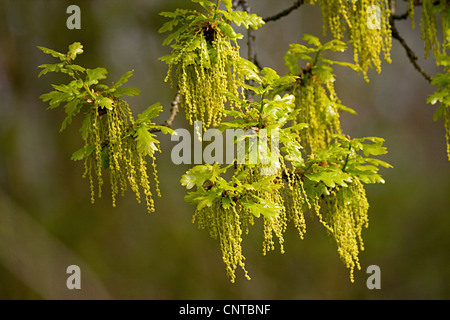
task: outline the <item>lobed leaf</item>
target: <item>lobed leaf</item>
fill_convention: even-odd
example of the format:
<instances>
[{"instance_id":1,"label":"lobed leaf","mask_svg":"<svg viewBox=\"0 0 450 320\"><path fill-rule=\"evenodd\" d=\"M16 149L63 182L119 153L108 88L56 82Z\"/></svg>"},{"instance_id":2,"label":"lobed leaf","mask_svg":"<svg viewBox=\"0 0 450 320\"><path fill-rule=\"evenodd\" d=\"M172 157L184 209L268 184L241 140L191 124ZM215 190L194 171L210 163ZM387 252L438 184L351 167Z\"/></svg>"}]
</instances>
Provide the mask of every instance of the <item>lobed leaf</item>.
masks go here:
<instances>
[{"instance_id":1,"label":"lobed leaf","mask_svg":"<svg viewBox=\"0 0 450 320\"><path fill-rule=\"evenodd\" d=\"M156 137L148 131L148 127L144 126L141 126L136 129L135 135L136 133L135 140L137 143L136 147L137 147L138 152L145 156L148 155L153 155L155 151L159 150L157 146L159 143L159 141L153 137Z\"/></svg>"},{"instance_id":2,"label":"lobed leaf","mask_svg":"<svg viewBox=\"0 0 450 320\"><path fill-rule=\"evenodd\" d=\"M265 24L264 20L262 18L255 14L250 14L246 12L242 11L232 11L230 12L224 12L224 15L226 19L232 22L238 26L242 25L247 29L251 28L255 30Z\"/></svg>"},{"instance_id":3,"label":"lobed leaf","mask_svg":"<svg viewBox=\"0 0 450 320\"><path fill-rule=\"evenodd\" d=\"M195 185L198 188L202 188L205 182L213 179L214 175L214 167L210 165L199 165L194 167L188 171L182 177L180 181L182 185L188 189L192 189ZM216 175L218 174L216 171Z\"/></svg>"},{"instance_id":4,"label":"lobed leaf","mask_svg":"<svg viewBox=\"0 0 450 320\"><path fill-rule=\"evenodd\" d=\"M37 48L44 52L45 54L49 54L56 58L58 58L62 61L66 61L66 55L58 52L54 50L39 46Z\"/></svg>"},{"instance_id":5,"label":"lobed leaf","mask_svg":"<svg viewBox=\"0 0 450 320\"><path fill-rule=\"evenodd\" d=\"M80 44L82 43L76 42L72 43L74 44L69 45L69 50L67 54L67 55L70 60L74 60L77 56L83 53L83 45Z\"/></svg>"},{"instance_id":6,"label":"lobed leaf","mask_svg":"<svg viewBox=\"0 0 450 320\"><path fill-rule=\"evenodd\" d=\"M118 88L120 87L127 82L128 82L128 79L133 75L134 71L135 70L131 70L122 75L121 78L111 87L114 88Z\"/></svg>"},{"instance_id":7,"label":"lobed leaf","mask_svg":"<svg viewBox=\"0 0 450 320\"><path fill-rule=\"evenodd\" d=\"M151 123L153 118L155 118L159 116L160 112L162 112L163 108L159 101L146 109L145 111L138 115L138 119L142 122L147 122Z\"/></svg>"},{"instance_id":8,"label":"lobed leaf","mask_svg":"<svg viewBox=\"0 0 450 320\"><path fill-rule=\"evenodd\" d=\"M105 79L107 74L108 74L108 71L104 68L98 67L100 68L92 69L86 69L87 74L86 81L88 87L89 87L94 84L97 84L99 80L101 80Z\"/></svg>"},{"instance_id":9,"label":"lobed leaf","mask_svg":"<svg viewBox=\"0 0 450 320\"><path fill-rule=\"evenodd\" d=\"M89 145L91 146L86 146L76 151L72 154L71 160L75 161L79 161L84 159L90 156L94 151L96 147L93 145Z\"/></svg>"},{"instance_id":10,"label":"lobed leaf","mask_svg":"<svg viewBox=\"0 0 450 320\"><path fill-rule=\"evenodd\" d=\"M140 95L140 90L132 87L127 87L125 88L120 88L114 91L113 95L117 97L118 98L123 97L121 96L126 95L131 97Z\"/></svg>"}]
</instances>

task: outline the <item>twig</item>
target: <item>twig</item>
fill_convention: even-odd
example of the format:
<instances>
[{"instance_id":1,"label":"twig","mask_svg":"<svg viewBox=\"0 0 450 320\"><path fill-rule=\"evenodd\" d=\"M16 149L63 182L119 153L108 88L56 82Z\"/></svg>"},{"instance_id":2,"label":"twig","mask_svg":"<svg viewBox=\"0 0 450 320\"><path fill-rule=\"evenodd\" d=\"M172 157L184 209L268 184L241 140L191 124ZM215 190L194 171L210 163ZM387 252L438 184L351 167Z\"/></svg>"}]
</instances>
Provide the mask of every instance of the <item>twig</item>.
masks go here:
<instances>
[{"instance_id":1,"label":"twig","mask_svg":"<svg viewBox=\"0 0 450 320\"><path fill-rule=\"evenodd\" d=\"M169 118L169 119L166 120L164 126L171 127L179 111L180 107L179 105L180 105L181 96L180 91L178 91L172 103L171 114Z\"/></svg>"},{"instance_id":2,"label":"twig","mask_svg":"<svg viewBox=\"0 0 450 320\"><path fill-rule=\"evenodd\" d=\"M431 83L432 79L430 75L429 75L421 68L417 62L418 57L416 55L413 50L409 47L405 41L401 36L398 31L397 27L395 25L395 20L391 17L390 21L392 33L392 37L397 40L399 41L399 42L405 50L410 61L413 65L416 70L429 82Z\"/></svg>"},{"instance_id":3,"label":"twig","mask_svg":"<svg viewBox=\"0 0 450 320\"><path fill-rule=\"evenodd\" d=\"M297 0L292 6L273 16L272 16L262 19L266 22L275 21L280 19L288 15L293 11L297 9L302 5L304 4L304 0Z\"/></svg>"},{"instance_id":4,"label":"twig","mask_svg":"<svg viewBox=\"0 0 450 320\"><path fill-rule=\"evenodd\" d=\"M395 20L406 20L409 16L409 11L405 12L404 14L400 15L392 15L392 18Z\"/></svg>"},{"instance_id":5,"label":"twig","mask_svg":"<svg viewBox=\"0 0 450 320\"><path fill-rule=\"evenodd\" d=\"M261 70L261 66L257 58L256 48L255 31L251 27L248 31L248 60L255 64ZM263 19L264 22L268 22L278 20L288 15L292 12L297 9L304 4L304 0L297 0L292 6L273 16L269 17ZM233 8L236 9L240 6L244 9L243 10L250 14L251 10L246 0L233 0Z\"/></svg>"},{"instance_id":6,"label":"twig","mask_svg":"<svg viewBox=\"0 0 450 320\"><path fill-rule=\"evenodd\" d=\"M256 41L255 32L256 31L251 28L249 28L247 33L248 42L247 40L248 50L248 60L255 64L257 67L261 69L261 67L258 61L256 53ZM246 0L234 0L233 3L234 9L236 9L240 6L241 6L243 10L249 14L251 13L251 9Z\"/></svg>"},{"instance_id":7,"label":"twig","mask_svg":"<svg viewBox=\"0 0 450 320\"><path fill-rule=\"evenodd\" d=\"M180 108L180 104L181 96L180 91L177 91L177 93L171 105L172 105L170 117L161 125L159 126L164 126L170 128L172 125L176 117L179 112ZM148 130L153 133L160 132L162 131L159 129L150 129L152 130Z\"/></svg>"},{"instance_id":8,"label":"twig","mask_svg":"<svg viewBox=\"0 0 450 320\"><path fill-rule=\"evenodd\" d=\"M396 5L396 0L391 0L391 15L394 20L406 20L409 16L410 12L410 8L404 13L400 15L398 15L397 16L395 7ZM422 6L422 5L421 1L417 0L415 0L413 4L415 6Z\"/></svg>"}]
</instances>

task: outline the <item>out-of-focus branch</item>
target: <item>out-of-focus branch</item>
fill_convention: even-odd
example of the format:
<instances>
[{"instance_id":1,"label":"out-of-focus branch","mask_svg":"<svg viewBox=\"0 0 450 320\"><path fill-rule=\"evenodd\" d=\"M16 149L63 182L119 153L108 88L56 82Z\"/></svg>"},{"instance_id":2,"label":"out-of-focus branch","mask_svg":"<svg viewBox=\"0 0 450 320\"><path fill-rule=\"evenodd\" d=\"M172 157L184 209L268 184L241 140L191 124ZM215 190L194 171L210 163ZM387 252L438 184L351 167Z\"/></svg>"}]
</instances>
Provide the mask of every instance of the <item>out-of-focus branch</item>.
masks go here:
<instances>
[{"instance_id":1,"label":"out-of-focus branch","mask_svg":"<svg viewBox=\"0 0 450 320\"><path fill-rule=\"evenodd\" d=\"M263 19L266 22L275 21L280 19L288 15L292 12L297 9L302 5L304 4L304 0L297 0L292 6L284 10L277 14Z\"/></svg>"},{"instance_id":2,"label":"out-of-focus branch","mask_svg":"<svg viewBox=\"0 0 450 320\"><path fill-rule=\"evenodd\" d=\"M166 120L164 125L168 127L171 127L180 109L180 104L181 96L180 91L177 91L175 98L172 103L171 114L169 118L169 119Z\"/></svg>"},{"instance_id":3,"label":"out-of-focus branch","mask_svg":"<svg viewBox=\"0 0 450 320\"><path fill-rule=\"evenodd\" d=\"M398 15L394 14L396 15L392 15L392 18L395 20L406 20L409 16L409 11L405 12L404 14Z\"/></svg>"},{"instance_id":4,"label":"out-of-focus branch","mask_svg":"<svg viewBox=\"0 0 450 320\"><path fill-rule=\"evenodd\" d=\"M42 298L48 300L60 299L65 300L83 299L90 300L97 299L108 301L111 297L105 285L86 261L69 247L47 230L28 212L22 208L6 194L0 190L0 265L7 270L25 284ZM69 276L66 272L70 263L79 266L82 271L82 290L67 290L66 281Z\"/></svg>"},{"instance_id":5,"label":"out-of-focus branch","mask_svg":"<svg viewBox=\"0 0 450 320\"><path fill-rule=\"evenodd\" d=\"M419 65L417 62L418 57L416 55L412 49L408 46L406 42L400 34L396 26L395 25L395 21L394 21L391 16L391 21L390 21L392 33L392 37L398 41L405 50L408 57L410 61L413 65L416 70L429 82L431 82L431 76L426 73Z\"/></svg>"},{"instance_id":6,"label":"out-of-focus branch","mask_svg":"<svg viewBox=\"0 0 450 320\"><path fill-rule=\"evenodd\" d=\"M170 128L172 125L176 117L179 112L180 108L181 95L179 89L171 105L171 113L169 117L161 126L164 126ZM159 132L162 130L156 129L151 129L150 132L156 133L154 132Z\"/></svg>"},{"instance_id":7,"label":"out-of-focus branch","mask_svg":"<svg viewBox=\"0 0 450 320\"><path fill-rule=\"evenodd\" d=\"M400 34L395 24L395 20L406 19L408 15L408 12L400 16L396 16L396 0L390 0L391 15L389 20L390 26L391 24L392 37L398 41L405 50L408 58L416 70L429 82L431 82L431 76L426 73L419 65L417 62L418 58L412 49L408 45L404 39Z\"/></svg>"},{"instance_id":8,"label":"out-of-focus branch","mask_svg":"<svg viewBox=\"0 0 450 320\"><path fill-rule=\"evenodd\" d=\"M256 47L255 30L254 30L250 28L249 27L247 35L248 43L247 41L248 49L248 60L255 64L258 68L261 68L257 58ZM233 3L233 7L235 10L240 6L246 12L250 14L251 13L251 9L247 1L245 0L234 0Z\"/></svg>"}]
</instances>

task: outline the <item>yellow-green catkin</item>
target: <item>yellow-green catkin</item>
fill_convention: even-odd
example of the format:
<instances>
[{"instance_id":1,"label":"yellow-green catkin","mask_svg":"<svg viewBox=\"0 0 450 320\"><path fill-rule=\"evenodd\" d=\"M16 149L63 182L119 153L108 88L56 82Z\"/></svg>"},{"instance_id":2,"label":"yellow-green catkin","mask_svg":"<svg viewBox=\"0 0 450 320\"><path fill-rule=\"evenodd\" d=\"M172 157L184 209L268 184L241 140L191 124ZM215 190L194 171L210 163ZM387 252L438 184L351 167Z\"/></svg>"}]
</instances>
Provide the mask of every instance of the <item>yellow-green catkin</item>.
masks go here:
<instances>
[{"instance_id":1,"label":"yellow-green catkin","mask_svg":"<svg viewBox=\"0 0 450 320\"><path fill-rule=\"evenodd\" d=\"M436 16L434 12L434 0L422 0L422 14L420 22L421 28L421 37L425 44L425 58L428 58L431 52L435 56L441 53L441 46L437 34L437 25Z\"/></svg>"},{"instance_id":2,"label":"yellow-green catkin","mask_svg":"<svg viewBox=\"0 0 450 320\"><path fill-rule=\"evenodd\" d=\"M102 196L102 188L104 184L103 177L103 171L108 169L110 183L112 203L114 208L116 205L116 199L118 194L124 195L129 185L136 196L137 202L141 201L140 189L142 189L144 193L148 211L154 212L154 201L152 197L147 169L147 163L144 155L137 150L136 143L132 137L124 138L134 121L131 111L127 103L117 99L111 109L104 109L92 108L91 112L88 117L90 127L86 139L86 147L93 146L94 150L90 156L85 158L85 172L83 176L89 178L91 189L91 201L95 203L95 189L93 176L93 172L97 175L98 197ZM155 180L157 180L156 167L154 156L152 156L153 160L153 169ZM159 188L157 182L157 188L158 196L160 196Z\"/></svg>"},{"instance_id":3,"label":"yellow-green catkin","mask_svg":"<svg viewBox=\"0 0 450 320\"><path fill-rule=\"evenodd\" d=\"M441 21L443 33L443 53L447 52L447 51L450 47L450 5L447 1L447 4L445 8L441 13Z\"/></svg>"},{"instance_id":4,"label":"yellow-green catkin","mask_svg":"<svg viewBox=\"0 0 450 320\"><path fill-rule=\"evenodd\" d=\"M447 105L445 109L444 110L444 116L443 114L444 121L444 125L446 130L446 134L447 150L448 159L450 162L450 105Z\"/></svg>"},{"instance_id":5,"label":"yellow-green catkin","mask_svg":"<svg viewBox=\"0 0 450 320\"><path fill-rule=\"evenodd\" d=\"M320 211L321 216L319 218L336 242L338 249L338 253L341 259L350 271L350 280L354 283L354 268L360 269L359 256L360 251L364 251L364 243L362 237L362 232L363 228L367 228L369 223L368 212L369 206L363 184L356 178L349 186L349 187L331 191L331 195L326 198Z\"/></svg>"},{"instance_id":6,"label":"yellow-green catkin","mask_svg":"<svg viewBox=\"0 0 450 320\"><path fill-rule=\"evenodd\" d=\"M347 35L348 39L351 43L354 54L354 60L363 74L366 81L369 81L367 73L373 66L379 74L381 71L381 60L380 56L384 53L384 58L389 64L391 61L390 53L392 45L392 35L389 21L391 12L390 9L389 0L362 0L358 1L336 0L314 0L310 3L318 3L321 9L323 19L324 33L326 33L327 26L335 39L342 39ZM374 18L379 11L379 20Z\"/></svg>"},{"instance_id":7,"label":"yellow-green catkin","mask_svg":"<svg viewBox=\"0 0 450 320\"><path fill-rule=\"evenodd\" d=\"M389 63L391 63L390 53L392 45L392 34L389 21L391 12L388 0L380 0L375 2L366 0L367 1L361 1L361 5L356 7L356 10L351 13L350 20L353 26L348 28L348 37L352 44L354 55L354 60L360 67L366 81L369 81L367 73L373 66L378 74L381 72L381 54L384 53L384 59ZM374 15L378 14L374 9L379 11L379 19L375 20Z\"/></svg>"},{"instance_id":8,"label":"yellow-green catkin","mask_svg":"<svg viewBox=\"0 0 450 320\"><path fill-rule=\"evenodd\" d=\"M224 209L220 203L217 203L210 207L206 207L196 211L192 221L196 221L200 229L207 229L212 238L219 240L223 261L225 263L227 275L234 284L236 277L236 270L239 266L244 272L244 276L249 280L251 280L245 267L245 258L242 252L242 233L251 221L246 211L238 212L234 203L229 209Z\"/></svg>"},{"instance_id":9,"label":"yellow-green catkin","mask_svg":"<svg viewBox=\"0 0 450 320\"><path fill-rule=\"evenodd\" d=\"M178 59L175 60L177 65L176 72L181 100L181 104L185 111L187 119L192 125L194 121L202 121L204 130L216 126L221 122L222 112L226 107L227 99L223 92L229 92L238 95L238 90L240 86L241 80L237 73L237 64L239 56L239 48L236 43L232 44L229 39L217 33L214 40L209 42L200 34L196 36L200 39L201 46L195 53L193 58L193 53L188 51L184 47L178 54ZM169 66L169 79L171 71L173 66ZM189 48L189 43L184 46ZM194 37L192 41L196 41Z\"/></svg>"},{"instance_id":10,"label":"yellow-green catkin","mask_svg":"<svg viewBox=\"0 0 450 320\"><path fill-rule=\"evenodd\" d=\"M414 29L415 29L415 5L417 0L408 0L408 16L411 21L411 28Z\"/></svg>"},{"instance_id":11,"label":"yellow-green catkin","mask_svg":"<svg viewBox=\"0 0 450 320\"><path fill-rule=\"evenodd\" d=\"M323 33L326 34L327 32L327 27L329 28L335 39L343 39L346 29L345 22L350 23L349 19L349 6L343 4L346 2L340 0L333 0L329 1L323 0L318 1L322 14L323 20Z\"/></svg>"},{"instance_id":12,"label":"yellow-green catkin","mask_svg":"<svg viewBox=\"0 0 450 320\"><path fill-rule=\"evenodd\" d=\"M100 127L100 123L99 118L97 115L98 112L96 108L91 112L90 118L91 122L91 129L86 139L86 146L93 146L94 148L92 157L86 158L85 162L89 162L89 164L84 166L89 168L89 174L91 185L91 202L94 203L95 199L95 188L92 177L92 170L94 170L97 177L98 195L99 199L102 195L102 187L104 183L102 173L102 150L103 148L102 143L103 141Z\"/></svg>"},{"instance_id":13,"label":"yellow-green catkin","mask_svg":"<svg viewBox=\"0 0 450 320\"><path fill-rule=\"evenodd\" d=\"M304 239L306 232L306 221L304 215L304 209L307 204L307 198L303 186L301 179L298 179L298 181L289 181L285 184L284 195L284 202L286 210L287 221L293 223L293 225L297 230L301 239Z\"/></svg>"},{"instance_id":14,"label":"yellow-green catkin","mask_svg":"<svg viewBox=\"0 0 450 320\"><path fill-rule=\"evenodd\" d=\"M257 190L254 195L271 205L274 209L270 215L263 215L263 255L266 255L270 251L275 250L275 246L274 235L277 239L280 247L280 252L284 254L284 234L286 230L288 218L282 192L282 188L279 184L283 183L281 178L284 167L284 163L281 156L280 161L281 167L271 175L279 188L275 188L270 192ZM266 175L262 174L264 165L260 163L253 168L247 168L248 175L244 178L242 182L251 184L267 177Z\"/></svg>"},{"instance_id":15,"label":"yellow-green catkin","mask_svg":"<svg viewBox=\"0 0 450 320\"><path fill-rule=\"evenodd\" d=\"M339 102L336 96L332 82L328 83L324 86L316 79L312 76L309 83L299 84L294 91L296 106L300 111L295 120L296 123L308 123L308 128L304 129L299 132L299 137L307 152L312 153L325 149L331 141L333 135L341 133L339 110L338 108Z\"/></svg>"},{"instance_id":16,"label":"yellow-green catkin","mask_svg":"<svg viewBox=\"0 0 450 320\"><path fill-rule=\"evenodd\" d=\"M278 242L280 246L280 252L284 254L284 234L286 230L287 224L287 219L286 212L282 197L278 192L270 193L265 192L264 194L259 194L260 197L263 197L270 202L275 204L279 208L275 214L270 216L263 216L264 222L263 231L264 235L263 248L263 255L265 255L270 251L275 250L275 242L273 238L274 234L278 238Z\"/></svg>"}]
</instances>

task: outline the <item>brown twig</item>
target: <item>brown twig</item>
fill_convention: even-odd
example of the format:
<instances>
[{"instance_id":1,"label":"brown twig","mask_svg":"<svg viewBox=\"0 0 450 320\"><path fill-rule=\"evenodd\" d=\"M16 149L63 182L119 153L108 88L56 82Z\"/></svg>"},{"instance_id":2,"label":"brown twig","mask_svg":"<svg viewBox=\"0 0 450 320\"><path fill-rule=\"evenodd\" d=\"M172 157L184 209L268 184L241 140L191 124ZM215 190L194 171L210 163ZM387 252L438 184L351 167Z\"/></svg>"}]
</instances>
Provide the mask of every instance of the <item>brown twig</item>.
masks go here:
<instances>
[{"instance_id":1,"label":"brown twig","mask_svg":"<svg viewBox=\"0 0 450 320\"><path fill-rule=\"evenodd\" d=\"M395 15L397 14L392 15L392 18L395 20L406 20L409 16L409 11L405 12L404 14L400 15Z\"/></svg>"},{"instance_id":2,"label":"brown twig","mask_svg":"<svg viewBox=\"0 0 450 320\"><path fill-rule=\"evenodd\" d=\"M248 60L255 64L257 67L261 69L261 67L258 61L256 53L256 41L255 30L249 28L247 34L248 32L247 36L248 42L247 40L248 52ZM234 0L233 3L233 7L235 10L240 6L241 6L243 10L249 14L251 13L251 9L247 1L245 0Z\"/></svg>"},{"instance_id":3,"label":"brown twig","mask_svg":"<svg viewBox=\"0 0 450 320\"><path fill-rule=\"evenodd\" d=\"M180 104L181 96L180 91L178 91L171 105L172 106L171 110L171 114L169 118L169 119L166 120L164 126L171 127L180 109Z\"/></svg>"},{"instance_id":4,"label":"brown twig","mask_svg":"<svg viewBox=\"0 0 450 320\"><path fill-rule=\"evenodd\" d=\"M408 46L406 42L400 34L396 26L395 25L395 21L392 16L390 20L390 21L392 33L392 37L397 40L398 40L401 45L405 50L410 61L413 65L416 70L430 83L431 83L432 79L430 75L429 75L421 68L417 62L418 58L412 49Z\"/></svg>"},{"instance_id":5,"label":"brown twig","mask_svg":"<svg viewBox=\"0 0 450 320\"><path fill-rule=\"evenodd\" d=\"M178 113L179 113L180 107L181 96L180 91L177 91L177 93L171 105L172 106L171 111L170 117L161 125L169 128L171 127ZM161 130L159 129L151 129L150 132L154 133L158 132L161 132Z\"/></svg>"},{"instance_id":6,"label":"brown twig","mask_svg":"<svg viewBox=\"0 0 450 320\"><path fill-rule=\"evenodd\" d=\"M288 15L292 12L297 9L302 5L304 4L304 0L297 0L292 6L275 15L268 17L267 17L263 19L265 22L275 21L280 19Z\"/></svg>"}]
</instances>

